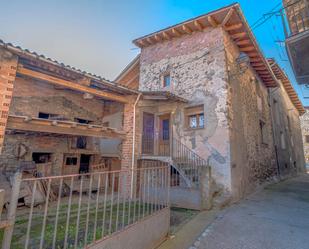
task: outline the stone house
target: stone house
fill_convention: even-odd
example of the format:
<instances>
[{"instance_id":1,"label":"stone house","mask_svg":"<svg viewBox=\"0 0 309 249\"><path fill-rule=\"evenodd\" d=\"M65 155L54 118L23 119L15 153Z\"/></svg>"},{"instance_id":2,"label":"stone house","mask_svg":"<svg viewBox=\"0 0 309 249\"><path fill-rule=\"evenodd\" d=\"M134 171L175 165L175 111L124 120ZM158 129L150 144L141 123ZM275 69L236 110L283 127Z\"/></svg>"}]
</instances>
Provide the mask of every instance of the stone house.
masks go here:
<instances>
[{"instance_id":1,"label":"stone house","mask_svg":"<svg viewBox=\"0 0 309 249\"><path fill-rule=\"evenodd\" d=\"M0 167L5 177L18 169L33 170L40 175L72 174L149 166L162 162L170 164L171 203L176 206L198 209L209 207L209 199L221 196L238 199L253 191L258 185L277 176L288 176L305 170L299 116L304 113L304 109L287 77L274 60L267 60L262 53L237 3L139 38L133 41L141 50L140 54L127 66L113 82L52 60L0 41L0 149Z\"/></svg>"},{"instance_id":2,"label":"stone house","mask_svg":"<svg viewBox=\"0 0 309 249\"><path fill-rule=\"evenodd\" d=\"M301 117L301 124L303 139L304 151L305 157L305 161L306 165L309 165L309 110L307 106L305 109L306 110L305 114Z\"/></svg>"},{"instance_id":3,"label":"stone house","mask_svg":"<svg viewBox=\"0 0 309 249\"><path fill-rule=\"evenodd\" d=\"M143 94L138 104L136 123L136 153L141 160L155 160L168 161L180 172L181 178L187 178L189 184L196 181L192 170L197 163L192 159L198 155L198 160L202 160L211 166L212 177L217 185L217 192L229 193L233 198L238 199L254 190L256 186L280 174L285 176L303 171L304 163L299 116L303 114L304 109L295 92L284 73L273 60L268 61L262 53L252 33L238 4L234 4L226 7L136 39L132 42L141 49L140 53L121 73L115 80L123 85L139 91ZM200 205L199 194L190 189L186 192L174 192L172 187L171 196L177 196L176 204L186 202L191 207ZM178 161L179 152L186 159L187 167ZM176 185L183 187L180 180Z\"/></svg>"}]
</instances>

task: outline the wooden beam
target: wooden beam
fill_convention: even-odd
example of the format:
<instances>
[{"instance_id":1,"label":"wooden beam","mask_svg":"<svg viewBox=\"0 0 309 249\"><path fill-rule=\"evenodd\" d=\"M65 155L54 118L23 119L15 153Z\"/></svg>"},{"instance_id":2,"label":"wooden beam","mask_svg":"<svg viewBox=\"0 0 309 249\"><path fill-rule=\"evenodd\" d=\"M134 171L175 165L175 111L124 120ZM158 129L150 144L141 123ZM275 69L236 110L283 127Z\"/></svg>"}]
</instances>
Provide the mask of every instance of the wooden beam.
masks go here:
<instances>
[{"instance_id":1,"label":"wooden beam","mask_svg":"<svg viewBox=\"0 0 309 249\"><path fill-rule=\"evenodd\" d=\"M249 52L246 54L250 57L257 57L260 55L258 53L254 52Z\"/></svg>"},{"instance_id":2,"label":"wooden beam","mask_svg":"<svg viewBox=\"0 0 309 249\"><path fill-rule=\"evenodd\" d=\"M225 26L224 29L227 31L231 31L236 30L242 28L243 24L241 23L236 23L238 24L234 24L229 26Z\"/></svg>"},{"instance_id":3,"label":"wooden beam","mask_svg":"<svg viewBox=\"0 0 309 249\"><path fill-rule=\"evenodd\" d=\"M236 44L240 46L245 45L249 45L253 43L249 40L248 39L244 40L236 41Z\"/></svg>"},{"instance_id":4,"label":"wooden beam","mask_svg":"<svg viewBox=\"0 0 309 249\"><path fill-rule=\"evenodd\" d=\"M231 35L232 39L238 39L246 37L247 33L245 32L239 32L241 33L236 33Z\"/></svg>"},{"instance_id":5,"label":"wooden beam","mask_svg":"<svg viewBox=\"0 0 309 249\"><path fill-rule=\"evenodd\" d=\"M98 97L115 101L123 103L128 103L128 99L124 96L119 95L101 90L95 89L88 86L82 85L69 81L52 76L39 72L24 68L24 67L19 66L17 70L17 73L21 75L26 76L40 80L59 86L64 87L84 93L89 93Z\"/></svg>"},{"instance_id":6,"label":"wooden beam","mask_svg":"<svg viewBox=\"0 0 309 249\"><path fill-rule=\"evenodd\" d=\"M170 40L171 38L171 37L168 33L164 32L163 31L163 36L166 40Z\"/></svg>"},{"instance_id":7,"label":"wooden beam","mask_svg":"<svg viewBox=\"0 0 309 249\"><path fill-rule=\"evenodd\" d=\"M207 19L209 23L210 23L212 27L217 27L218 25L217 21L211 16L208 16Z\"/></svg>"},{"instance_id":8,"label":"wooden beam","mask_svg":"<svg viewBox=\"0 0 309 249\"><path fill-rule=\"evenodd\" d=\"M234 13L234 9L232 8L231 8L226 15L223 20L221 24L221 26L223 26L224 27L229 20L233 14Z\"/></svg>"},{"instance_id":9,"label":"wooden beam","mask_svg":"<svg viewBox=\"0 0 309 249\"><path fill-rule=\"evenodd\" d=\"M203 26L200 22L196 20L195 22L194 20L194 25L199 31L203 31L204 27Z\"/></svg>"},{"instance_id":10,"label":"wooden beam","mask_svg":"<svg viewBox=\"0 0 309 249\"><path fill-rule=\"evenodd\" d=\"M177 36L175 37L180 37L181 35L181 34L177 29L173 28L172 31L173 35Z\"/></svg>"},{"instance_id":11,"label":"wooden beam","mask_svg":"<svg viewBox=\"0 0 309 249\"><path fill-rule=\"evenodd\" d=\"M250 62L262 62L261 58L256 58L252 57L254 58L250 58Z\"/></svg>"},{"instance_id":12,"label":"wooden beam","mask_svg":"<svg viewBox=\"0 0 309 249\"><path fill-rule=\"evenodd\" d=\"M148 37L147 40L147 42L151 45L154 43L152 39L150 38L152 37Z\"/></svg>"},{"instance_id":13,"label":"wooden beam","mask_svg":"<svg viewBox=\"0 0 309 249\"><path fill-rule=\"evenodd\" d=\"M184 25L182 25L182 30L188 34L191 34L192 32L192 31L188 26Z\"/></svg>"},{"instance_id":14,"label":"wooden beam","mask_svg":"<svg viewBox=\"0 0 309 249\"><path fill-rule=\"evenodd\" d=\"M158 35L160 34L156 34L154 37L157 42L161 42L162 40L162 38Z\"/></svg>"},{"instance_id":15,"label":"wooden beam","mask_svg":"<svg viewBox=\"0 0 309 249\"><path fill-rule=\"evenodd\" d=\"M251 65L254 66L264 66L264 63L256 62L252 62Z\"/></svg>"},{"instance_id":16,"label":"wooden beam","mask_svg":"<svg viewBox=\"0 0 309 249\"><path fill-rule=\"evenodd\" d=\"M246 47L240 47L239 50L243 52L247 52L256 50L254 46L248 46Z\"/></svg>"},{"instance_id":17,"label":"wooden beam","mask_svg":"<svg viewBox=\"0 0 309 249\"><path fill-rule=\"evenodd\" d=\"M85 124L81 124L67 121L60 121L43 119L35 118L27 119L27 117L21 116L13 116L9 115L7 126L6 128L12 130L16 130L37 132L59 134L67 135L84 136L100 137L111 138L124 138L125 132L121 131L117 131L116 129L112 128L94 125L90 126Z\"/></svg>"}]
</instances>

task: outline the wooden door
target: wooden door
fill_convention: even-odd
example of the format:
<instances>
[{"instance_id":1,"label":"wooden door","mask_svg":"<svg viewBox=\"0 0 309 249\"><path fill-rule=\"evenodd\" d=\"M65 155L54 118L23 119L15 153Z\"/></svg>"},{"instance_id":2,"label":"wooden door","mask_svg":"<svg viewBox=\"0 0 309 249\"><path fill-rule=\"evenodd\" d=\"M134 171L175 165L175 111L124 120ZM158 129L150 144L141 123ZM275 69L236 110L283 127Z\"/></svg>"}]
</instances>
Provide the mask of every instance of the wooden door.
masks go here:
<instances>
[{"instance_id":1,"label":"wooden door","mask_svg":"<svg viewBox=\"0 0 309 249\"><path fill-rule=\"evenodd\" d=\"M169 114L167 115L163 115L159 117L160 126L159 129L159 155L164 156L169 156L170 154L170 116Z\"/></svg>"},{"instance_id":2,"label":"wooden door","mask_svg":"<svg viewBox=\"0 0 309 249\"><path fill-rule=\"evenodd\" d=\"M143 113L143 127L142 146L142 153L145 154L153 154L154 150L154 114L148 113Z\"/></svg>"}]
</instances>

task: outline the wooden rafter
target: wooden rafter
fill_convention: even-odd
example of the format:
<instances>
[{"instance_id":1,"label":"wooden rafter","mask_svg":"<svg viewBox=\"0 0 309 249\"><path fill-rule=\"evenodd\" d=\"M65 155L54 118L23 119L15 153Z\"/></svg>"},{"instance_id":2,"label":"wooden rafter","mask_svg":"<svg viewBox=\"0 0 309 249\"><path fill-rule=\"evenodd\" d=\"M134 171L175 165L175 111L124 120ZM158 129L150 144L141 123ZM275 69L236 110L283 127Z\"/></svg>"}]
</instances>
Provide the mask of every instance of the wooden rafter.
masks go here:
<instances>
[{"instance_id":1,"label":"wooden rafter","mask_svg":"<svg viewBox=\"0 0 309 249\"><path fill-rule=\"evenodd\" d=\"M238 46L249 45L253 43L249 40L247 38L246 40L242 40L236 41L236 43Z\"/></svg>"},{"instance_id":2,"label":"wooden rafter","mask_svg":"<svg viewBox=\"0 0 309 249\"><path fill-rule=\"evenodd\" d=\"M245 32L238 32L240 33L236 33L231 35L232 39L238 39L246 37L247 33Z\"/></svg>"},{"instance_id":3,"label":"wooden rafter","mask_svg":"<svg viewBox=\"0 0 309 249\"><path fill-rule=\"evenodd\" d=\"M234 9L232 8L231 8L226 15L223 20L221 24L220 25L224 27L227 23L233 14L234 13Z\"/></svg>"},{"instance_id":4,"label":"wooden rafter","mask_svg":"<svg viewBox=\"0 0 309 249\"><path fill-rule=\"evenodd\" d=\"M169 40L171 39L171 37L167 32L163 32L163 35L164 39Z\"/></svg>"},{"instance_id":5,"label":"wooden rafter","mask_svg":"<svg viewBox=\"0 0 309 249\"><path fill-rule=\"evenodd\" d=\"M177 37L180 37L181 35L181 31L180 33L177 29L173 28L172 31L173 35Z\"/></svg>"},{"instance_id":6,"label":"wooden rafter","mask_svg":"<svg viewBox=\"0 0 309 249\"><path fill-rule=\"evenodd\" d=\"M197 20L194 21L194 25L199 31L203 31L204 28L202 24Z\"/></svg>"},{"instance_id":7,"label":"wooden rafter","mask_svg":"<svg viewBox=\"0 0 309 249\"><path fill-rule=\"evenodd\" d=\"M239 29L243 27L243 24L241 23L236 23L238 24L228 25L230 26L226 26L223 28L227 31L233 31Z\"/></svg>"},{"instance_id":8,"label":"wooden rafter","mask_svg":"<svg viewBox=\"0 0 309 249\"><path fill-rule=\"evenodd\" d=\"M128 100L125 96L119 95L101 90L95 89L85 85L83 85L73 82L58 78L39 72L19 66L17 70L17 73L21 75L33 78L40 80L59 86L67 88L78 91L84 93L89 93L95 96L110 100L111 100L123 103L128 103Z\"/></svg>"},{"instance_id":9,"label":"wooden rafter","mask_svg":"<svg viewBox=\"0 0 309 249\"><path fill-rule=\"evenodd\" d=\"M182 25L182 30L188 34L191 34L193 31L186 25Z\"/></svg>"},{"instance_id":10,"label":"wooden rafter","mask_svg":"<svg viewBox=\"0 0 309 249\"><path fill-rule=\"evenodd\" d=\"M254 46L248 46L246 47L240 47L239 50L243 52L255 51L256 50Z\"/></svg>"},{"instance_id":11,"label":"wooden rafter","mask_svg":"<svg viewBox=\"0 0 309 249\"><path fill-rule=\"evenodd\" d=\"M208 15L207 19L209 23L210 23L212 27L217 27L218 25L217 21L213 18L215 17L209 16Z\"/></svg>"}]
</instances>

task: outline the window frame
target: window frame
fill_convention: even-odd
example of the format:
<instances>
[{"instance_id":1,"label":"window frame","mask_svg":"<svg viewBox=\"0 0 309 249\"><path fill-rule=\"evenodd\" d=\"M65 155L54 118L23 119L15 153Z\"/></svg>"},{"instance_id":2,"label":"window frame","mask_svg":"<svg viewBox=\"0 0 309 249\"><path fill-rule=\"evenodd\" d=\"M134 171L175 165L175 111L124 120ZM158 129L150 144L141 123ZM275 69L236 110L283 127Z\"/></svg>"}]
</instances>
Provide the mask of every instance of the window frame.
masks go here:
<instances>
[{"instance_id":1,"label":"window frame","mask_svg":"<svg viewBox=\"0 0 309 249\"><path fill-rule=\"evenodd\" d=\"M171 86L171 76L170 72L165 72L162 76L162 86L165 88L170 88ZM169 79L169 83L170 84L166 85L166 79L165 81L166 77L170 78Z\"/></svg>"},{"instance_id":2,"label":"window frame","mask_svg":"<svg viewBox=\"0 0 309 249\"><path fill-rule=\"evenodd\" d=\"M205 129L205 120L204 105L202 104L200 105L198 105L185 108L184 114L185 116L185 125L186 129L191 130ZM190 122L192 117L195 117L196 119L196 127L191 127L191 122ZM200 121L200 117L203 116L203 123L201 126Z\"/></svg>"}]
</instances>

